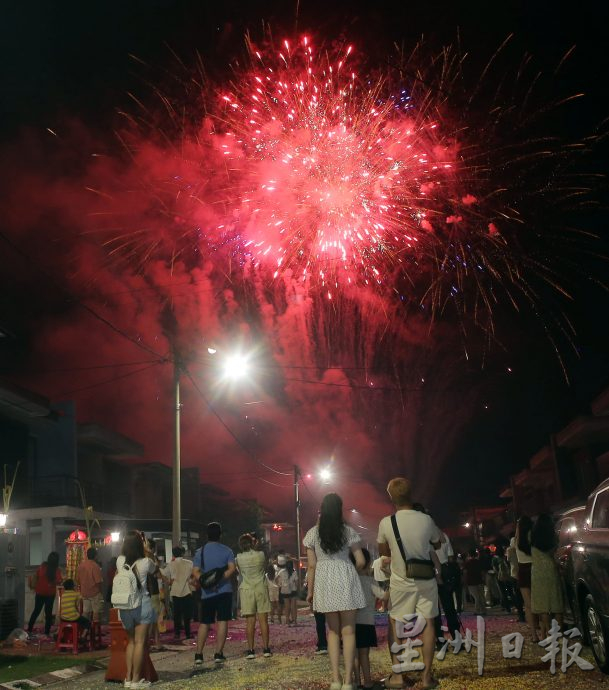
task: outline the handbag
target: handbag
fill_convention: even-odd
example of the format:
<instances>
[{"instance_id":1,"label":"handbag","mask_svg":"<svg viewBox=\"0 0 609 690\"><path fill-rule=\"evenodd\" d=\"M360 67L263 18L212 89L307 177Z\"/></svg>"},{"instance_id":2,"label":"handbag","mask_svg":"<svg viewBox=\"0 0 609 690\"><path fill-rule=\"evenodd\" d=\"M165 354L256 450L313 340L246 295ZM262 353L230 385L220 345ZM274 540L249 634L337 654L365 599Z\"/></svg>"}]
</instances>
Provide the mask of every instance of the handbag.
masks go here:
<instances>
[{"instance_id":1,"label":"handbag","mask_svg":"<svg viewBox=\"0 0 609 690\"><path fill-rule=\"evenodd\" d=\"M391 515L391 523L398 547L406 568L406 577L411 579L420 580L428 580L435 577L435 569L432 561L423 559L407 559L397 523L396 515Z\"/></svg>"},{"instance_id":2,"label":"handbag","mask_svg":"<svg viewBox=\"0 0 609 690\"><path fill-rule=\"evenodd\" d=\"M228 568L228 565L225 566L211 569L207 571L202 572L199 578L200 585L203 590L208 593L216 589L224 577L224 574ZM204 545L201 549L201 570L204 571Z\"/></svg>"}]
</instances>

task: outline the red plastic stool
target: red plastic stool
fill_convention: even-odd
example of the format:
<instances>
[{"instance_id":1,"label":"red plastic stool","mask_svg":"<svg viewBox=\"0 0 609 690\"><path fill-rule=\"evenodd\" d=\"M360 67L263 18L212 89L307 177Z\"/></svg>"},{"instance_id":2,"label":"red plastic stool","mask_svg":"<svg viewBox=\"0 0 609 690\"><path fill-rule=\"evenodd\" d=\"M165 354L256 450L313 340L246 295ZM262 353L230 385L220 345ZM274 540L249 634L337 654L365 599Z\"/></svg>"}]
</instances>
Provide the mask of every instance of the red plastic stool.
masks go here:
<instances>
[{"instance_id":1,"label":"red plastic stool","mask_svg":"<svg viewBox=\"0 0 609 690\"><path fill-rule=\"evenodd\" d=\"M79 624L76 622L65 621L61 620L59 624L56 643L56 650L58 651L71 649L73 654L79 654L79 643L81 631Z\"/></svg>"},{"instance_id":2,"label":"red plastic stool","mask_svg":"<svg viewBox=\"0 0 609 690\"><path fill-rule=\"evenodd\" d=\"M99 621L92 621L91 626L89 630L89 650L92 651L96 649L100 649L102 646L102 634L101 625Z\"/></svg>"}]
</instances>

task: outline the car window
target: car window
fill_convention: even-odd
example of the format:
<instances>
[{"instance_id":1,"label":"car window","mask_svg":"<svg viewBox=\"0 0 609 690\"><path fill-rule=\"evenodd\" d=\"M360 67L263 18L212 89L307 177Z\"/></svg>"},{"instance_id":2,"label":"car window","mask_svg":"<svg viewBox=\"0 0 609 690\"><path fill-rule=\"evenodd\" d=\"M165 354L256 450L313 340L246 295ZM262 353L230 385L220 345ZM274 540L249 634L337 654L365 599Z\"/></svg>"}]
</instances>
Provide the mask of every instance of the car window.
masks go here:
<instances>
[{"instance_id":1,"label":"car window","mask_svg":"<svg viewBox=\"0 0 609 690\"><path fill-rule=\"evenodd\" d=\"M605 489L597 495L592 516L592 528L598 529L601 528L609 528L609 488Z\"/></svg>"}]
</instances>

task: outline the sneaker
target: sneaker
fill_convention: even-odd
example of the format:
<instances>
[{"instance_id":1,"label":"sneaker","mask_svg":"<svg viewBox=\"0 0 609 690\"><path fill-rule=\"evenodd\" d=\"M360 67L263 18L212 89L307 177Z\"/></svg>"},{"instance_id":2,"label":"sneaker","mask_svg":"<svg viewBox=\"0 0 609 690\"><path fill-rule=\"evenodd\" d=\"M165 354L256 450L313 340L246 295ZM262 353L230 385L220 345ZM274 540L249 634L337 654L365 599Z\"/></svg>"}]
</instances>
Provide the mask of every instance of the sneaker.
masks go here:
<instances>
[{"instance_id":1,"label":"sneaker","mask_svg":"<svg viewBox=\"0 0 609 690\"><path fill-rule=\"evenodd\" d=\"M221 663L226 661L226 658L223 653L215 653L214 656L214 663Z\"/></svg>"},{"instance_id":2,"label":"sneaker","mask_svg":"<svg viewBox=\"0 0 609 690\"><path fill-rule=\"evenodd\" d=\"M123 687L127 688L131 688L132 686L132 682L129 680L124 679Z\"/></svg>"},{"instance_id":3,"label":"sneaker","mask_svg":"<svg viewBox=\"0 0 609 690\"><path fill-rule=\"evenodd\" d=\"M195 654L195 658L194 663L195 666L199 666L203 665L203 654Z\"/></svg>"},{"instance_id":4,"label":"sneaker","mask_svg":"<svg viewBox=\"0 0 609 690\"><path fill-rule=\"evenodd\" d=\"M255 659L255 650L251 649L250 650L246 650L246 654L245 658L249 660L254 659Z\"/></svg>"},{"instance_id":5,"label":"sneaker","mask_svg":"<svg viewBox=\"0 0 609 690\"><path fill-rule=\"evenodd\" d=\"M263 652L263 656L267 658L272 656L272 652L270 648L264 648Z\"/></svg>"},{"instance_id":6,"label":"sneaker","mask_svg":"<svg viewBox=\"0 0 609 690\"><path fill-rule=\"evenodd\" d=\"M318 647L315 652L316 655L327 655L328 653L328 652L327 648L322 648Z\"/></svg>"},{"instance_id":7,"label":"sneaker","mask_svg":"<svg viewBox=\"0 0 609 690\"><path fill-rule=\"evenodd\" d=\"M130 688L134 689L138 689L148 688L152 685L151 681L144 679L140 679L139 681L135 682L131 682Z\"/></svg>"}]
</instances>

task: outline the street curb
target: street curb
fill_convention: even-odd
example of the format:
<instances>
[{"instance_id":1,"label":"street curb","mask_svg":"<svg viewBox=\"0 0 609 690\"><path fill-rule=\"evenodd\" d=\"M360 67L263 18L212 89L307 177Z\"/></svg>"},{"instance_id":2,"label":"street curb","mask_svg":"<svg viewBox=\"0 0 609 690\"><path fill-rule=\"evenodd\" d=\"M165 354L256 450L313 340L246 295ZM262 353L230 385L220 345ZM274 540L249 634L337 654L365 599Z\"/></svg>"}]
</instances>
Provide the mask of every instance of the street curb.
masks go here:
<instances>
[{"instance_id":1,"label":"street curb","mask_svg":"<svg viewBox=\"0 0 609 690\"><path fill-rule=\"evenodd\" d=\"M36 688L51 684L63 680L71 680L86 674L105 669L106 665L100 662L89 662L75 667L68 667L64 669L60 669L36 676L30 679L21 679L0 684L0 690L26 690L29 688Z\"/></svg>"}]
</instances>

